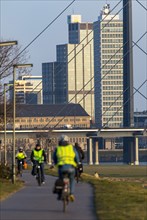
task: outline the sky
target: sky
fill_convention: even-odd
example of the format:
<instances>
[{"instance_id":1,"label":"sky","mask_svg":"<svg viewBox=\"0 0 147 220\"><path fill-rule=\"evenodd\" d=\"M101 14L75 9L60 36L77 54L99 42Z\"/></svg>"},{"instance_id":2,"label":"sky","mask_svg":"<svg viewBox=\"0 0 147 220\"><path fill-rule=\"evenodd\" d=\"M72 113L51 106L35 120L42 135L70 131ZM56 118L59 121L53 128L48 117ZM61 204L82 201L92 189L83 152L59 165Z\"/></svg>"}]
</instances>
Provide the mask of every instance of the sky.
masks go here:
<instances>
[{"instance_id":1,"label":"sky","mask_svg":"<svg viewBox=\"0 0 147 220\"><path fill-rule=\"evenodd\" d=\"M61 0L57 1L45 0L16 0L18 1L10 0L0 0L0 37L4 40L17 40L22 49L26 48L31 42L31 45L27 49L30 58L27 63L33 63L32 75L42 75L42 63L56 61L56 45L68 43L68 35L67 16L73 14L82 14L82 22L92 22L97 21L100 11L106 3L110 4L111 9L120 2L120 3L114 10L112 14L119 13L122 19L122 10L123 3L118 0L85 0L87 1L82 0L76 1L56 20L50 25L49 25L73 0ZM133 46L133 60L134 82L134 86L137 90L147 78L147 33L145 36L138 42L138 46ZM133 41L136 42L147 30L147 0L132 0L133 26ZM147 98L147 83L140 88L140 93L135 93L134 98L134 111L140 111L147 110L147 101L141 94L142 94ZM40 33L48 26L49 26L42 34Z\"/></svg>"}]
</instances>

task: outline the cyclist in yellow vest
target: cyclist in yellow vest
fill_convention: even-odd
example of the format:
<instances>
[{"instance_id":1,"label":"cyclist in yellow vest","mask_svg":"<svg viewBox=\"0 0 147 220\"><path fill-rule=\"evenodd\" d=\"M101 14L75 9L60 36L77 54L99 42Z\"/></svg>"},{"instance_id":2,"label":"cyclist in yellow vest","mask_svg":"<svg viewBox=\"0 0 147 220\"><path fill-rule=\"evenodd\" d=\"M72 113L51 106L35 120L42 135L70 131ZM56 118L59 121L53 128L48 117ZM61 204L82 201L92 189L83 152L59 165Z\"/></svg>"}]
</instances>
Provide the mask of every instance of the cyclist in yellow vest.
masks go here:
<instances>
[{"instance_id":1,"label":"cyclist in yellow vest","mask_svg":"<svg viewBox=\"0 0 147 220\"><path fill-rule=\"evenodd\" d=\"M33 176L36 176L36 161L38 161L40 165L41 171L41 177L42 183L45 183L44 167L44 162L46 162L46 154L44 149L42 149L40 144L38 143L37 142L35 149L32 150L30 158L32 163L33 163L32 172L31 172Z\"/></svg>"},{"instance_id":2,"label":"cyclist in yellow vest","mask_svg":"<svg viewBox=\"0 0 147 220\"><path fill-rule=\"evenodd\" d=\"M59 145L55 150L53 156L53 160L55 164L58 168L58 174L60 179L64 179L63 178L62 172L68 172L70 181L70 200L73 201L74 201L74 196L75 178L74 180L75 174L75 167L76 169L78 162L79 164L79 157L77 152L73 146L69 143L69 139L68 136L64 135L60 135L62 136L59 139ZM60 193L58 196L58 199L60 199Z\"/></svg>"},{"instance_id":3,"label":"cyclist in yellow vest","mask_svg":"<svg viewBox=\"0 0 147 220\"><path fill-rule=\"evenodd\" d=\"M19 172L19 165L22 160L22 164L24 167L25 158L26 160L27 156L24 150L23 151L23 147L20 147L17 153L16 154L15 158L17 159L17 164L18 170Z\"/></svg>"}]
</instances>

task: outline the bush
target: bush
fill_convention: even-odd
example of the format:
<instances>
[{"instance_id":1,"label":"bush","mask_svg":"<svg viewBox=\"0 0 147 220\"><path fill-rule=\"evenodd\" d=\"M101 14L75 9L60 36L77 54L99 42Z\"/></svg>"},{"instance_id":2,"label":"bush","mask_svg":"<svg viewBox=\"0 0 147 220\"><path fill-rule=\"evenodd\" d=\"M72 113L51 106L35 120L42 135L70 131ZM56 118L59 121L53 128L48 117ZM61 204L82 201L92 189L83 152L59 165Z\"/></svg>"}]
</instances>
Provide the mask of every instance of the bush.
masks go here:
<instances>
[{"instance_id":1,"label":"bush","mask_svg":"<svg viewBox=\"0 0 147 220\"><path fill-rule=\"evenodd\" d=\"M9 165L6 165L2 163L1 165L0 163L0 178L6 179L10 179L12 175L12 170Z\"/></svg>"}]
</instances>

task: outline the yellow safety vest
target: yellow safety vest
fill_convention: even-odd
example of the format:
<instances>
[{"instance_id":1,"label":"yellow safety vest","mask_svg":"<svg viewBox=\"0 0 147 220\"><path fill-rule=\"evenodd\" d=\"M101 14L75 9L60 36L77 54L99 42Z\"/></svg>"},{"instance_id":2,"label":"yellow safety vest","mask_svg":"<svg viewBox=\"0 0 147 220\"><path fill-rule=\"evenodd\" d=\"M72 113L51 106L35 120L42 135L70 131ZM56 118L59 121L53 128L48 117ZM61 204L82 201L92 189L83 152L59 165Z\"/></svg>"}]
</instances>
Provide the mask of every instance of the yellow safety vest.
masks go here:
<instances>
[{"instance_id":1,"label":"yellow safety vest","mask_svg":"<svg viewBox=\"0 0 147 220\"><path fill-rule=\"evenodd\" d=\"M67 164L73 165L75 168L77 165L77 164L74 159L75 157L75 151L74 153L73 147L72 145L69 145L65 146L58 146L57 149L56 153L57 159L58 163L57 161L57 166L61 166Z\"/></svg>"},{"instance_id":2,"label":"yellow safety vest","mask_svg":"<svg viewBox=\"0 0 147 220\"><path fill-rule=\"evenodd\" d=\"M34 149L33 151L34 155L33 159L37 161L39 161L39 163L42 163L44 161L43 150L44 149L42 149L38 151L37 151Z\"/></svg>"},{"instance_id":3,"label":"yellow safety vest","mask_svg":"<svg viewBox=\"0 0 147 220\"><path fill-rule=\"evenodd\" d=\"M23 152L18 152L16 156L17 159L20 160L25 158L26 157Z\"/></svg>"}]
</instances>

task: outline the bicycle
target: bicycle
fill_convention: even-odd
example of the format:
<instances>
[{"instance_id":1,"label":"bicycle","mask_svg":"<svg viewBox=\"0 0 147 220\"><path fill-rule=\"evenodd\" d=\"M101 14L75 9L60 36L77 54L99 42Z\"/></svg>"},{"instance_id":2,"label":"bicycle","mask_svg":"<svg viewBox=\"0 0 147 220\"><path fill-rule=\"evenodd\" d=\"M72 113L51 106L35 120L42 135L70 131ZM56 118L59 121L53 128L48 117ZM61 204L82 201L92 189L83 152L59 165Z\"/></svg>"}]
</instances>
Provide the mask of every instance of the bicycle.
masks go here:
<instances>
[{"instance_id":1,"label":"bicycle","mask_svg":"<svg viewBox=\"0 0 147 220\"><path fill-rule=\"evenodd\" d=\"M55 185L53 189L53 193L58 194L58 198L57 199L61 201L63 201L63 212L67 211L66 210L66 208L69 202L70 192L70 181L68 176L68 172L63 172L63 177L62 179L58 178L55 182Z\"/></svg>"},{"instance_id":2,"label":"bicycle","mask_svg":"<svg viewBox=\"0 0 147 220\"><path fill-rule=\"evenodd\" d=\"M22 178L23 168L23 161L22 160L18 160L18 173Z\"/></svg>"},{"instance_id":3,"label":"bicycle","mask_svg":"<svg viewBox=\"0 0 147 220\"><path fill-rule=\"evenodd\" d=\"M41 174L41 169L39 161L35 161L36 177L36 179L39 186L41 186L42 181Z\"/></svg>"},{"instance_id":4,"label":"bicycle","mask_svg":"<svg viewBox=\"0 0 147 220\"><path fill-rule=\"evenodd\" d=\"M77 183L78 183L81 176L81 174L83 171L83 166L81 162L79 162L78 167L77 165L75 176Z\"/></svg>"},{"instance_id":5,"label":"bicycle","mask_svg":"<svg viewBox=\"0 0 147 220\"><path fill-rule=\"evenodd\" d=\"M69 202L70 190L70 181L68 175L68 173L67 172L63 172L63 187L62 191L61 198L63 202L63 212L67 211L66 210L66 208Z\"/></svg>"}]
</instances>

